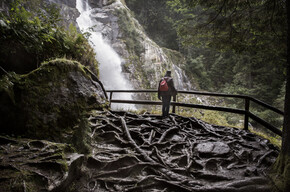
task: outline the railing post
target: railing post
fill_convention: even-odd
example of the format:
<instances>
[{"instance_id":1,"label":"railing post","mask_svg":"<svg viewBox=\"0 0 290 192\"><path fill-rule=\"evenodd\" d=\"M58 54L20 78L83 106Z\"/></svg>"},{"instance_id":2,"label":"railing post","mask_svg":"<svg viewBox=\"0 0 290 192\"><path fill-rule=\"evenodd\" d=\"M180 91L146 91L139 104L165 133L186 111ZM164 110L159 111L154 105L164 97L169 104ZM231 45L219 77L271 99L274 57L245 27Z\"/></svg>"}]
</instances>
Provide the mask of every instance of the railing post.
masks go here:
<instances>
[{"instance_id":1,"label":"railing post","mask_svg":"<svg viewBox=\"0 0 290 192\"><path fill-rule=\"evenodd\" d=\"M245 109L244 124L244 129L247 130L248 130L249 116L249 108L250 102L249 104L250 101L248 97L246 97L245 100Z\"/></svg>"},{"instance_id":2,"label":"railing post","mask_svg":"<svg viewBox=\"0 0 290 192\"><path fill-rule=\"evenodd\" d=\"M111 107L111 102L113 94L113 91L111 91L110 94L109 103L109 107Z\"/></svg>"},{"instance_id":3,"label":"railing post","mask_svg":"<svg viewBox=\"0 0 290 192\"><path fill-rule=\"evenodd\" d=\"M172 113L174 113L175 115L176 108L175 104L173 104ZM174 95L173 98L173 102L176 102L176 95Z\"/></svg>"}]
</instances>

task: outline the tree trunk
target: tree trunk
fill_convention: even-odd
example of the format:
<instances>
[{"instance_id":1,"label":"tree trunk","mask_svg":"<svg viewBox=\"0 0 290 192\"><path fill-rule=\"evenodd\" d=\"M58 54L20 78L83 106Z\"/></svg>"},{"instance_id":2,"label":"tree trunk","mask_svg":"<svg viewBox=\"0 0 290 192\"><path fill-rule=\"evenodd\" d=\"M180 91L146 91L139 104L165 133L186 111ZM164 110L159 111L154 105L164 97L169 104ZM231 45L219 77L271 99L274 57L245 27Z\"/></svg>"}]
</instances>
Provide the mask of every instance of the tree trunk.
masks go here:
<instances>
[{"instance_id":1,"label":"tree trunk","mask_svg":"<svg viewBox=\"0 0 290 192\"><path fill-rule=\"evenodd\" d=\"M286 91L284 107L284 121L283 125L282 146L281 151L273 167L273 172L271 176L275 184L278 188L280 191L289 192L290 190L290 32L289 28L290 24L290 5L289 1L286 1L287 11L287 27L288 25L287 32L287 74Z\"/></svg>"}]
</instances>

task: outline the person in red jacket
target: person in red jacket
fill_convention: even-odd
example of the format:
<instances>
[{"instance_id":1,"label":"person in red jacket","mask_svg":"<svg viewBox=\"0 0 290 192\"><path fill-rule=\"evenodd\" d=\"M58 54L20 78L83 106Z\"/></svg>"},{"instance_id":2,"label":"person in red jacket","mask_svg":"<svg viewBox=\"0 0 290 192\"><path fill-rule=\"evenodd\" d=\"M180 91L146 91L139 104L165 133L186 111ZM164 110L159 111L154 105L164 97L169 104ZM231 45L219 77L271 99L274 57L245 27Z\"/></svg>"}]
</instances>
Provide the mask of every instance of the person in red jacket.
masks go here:
<instances>
[{"instance_id":1,"label":"person in red jacket","mask_svg":"<svg viewBox=\"0 0 290 192\"><path fill-rule=\"evenodd\" d=\"M176 96L177 92L177 90L175 89L173 80L171 76L171 71L167 71L164 77L160 80L158 88L158 97L161 101L162 99L162 115L163 117L167 117L169 113L171 98L172 96Z\"/></svg>"}]
</instances>

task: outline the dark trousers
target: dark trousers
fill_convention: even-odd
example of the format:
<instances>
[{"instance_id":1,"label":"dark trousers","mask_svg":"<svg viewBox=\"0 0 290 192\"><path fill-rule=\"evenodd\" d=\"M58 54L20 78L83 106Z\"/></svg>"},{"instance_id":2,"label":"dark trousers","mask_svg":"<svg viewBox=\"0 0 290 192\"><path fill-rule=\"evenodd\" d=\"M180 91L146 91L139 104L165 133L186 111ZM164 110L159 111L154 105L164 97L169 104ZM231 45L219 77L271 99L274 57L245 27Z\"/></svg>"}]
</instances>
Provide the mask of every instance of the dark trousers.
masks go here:
<instances>
[{"instance_id":1,"label":"dark trousers","mask_svg":"<svg viewBox=\"0 0 290 192\"><path fill-rule=\"evenodd\" d=\"M171 99L171 95L165 95L160 97L162 97L162 116L164 117L168 116L169 112Z\"/></svg>"}]
</instances>

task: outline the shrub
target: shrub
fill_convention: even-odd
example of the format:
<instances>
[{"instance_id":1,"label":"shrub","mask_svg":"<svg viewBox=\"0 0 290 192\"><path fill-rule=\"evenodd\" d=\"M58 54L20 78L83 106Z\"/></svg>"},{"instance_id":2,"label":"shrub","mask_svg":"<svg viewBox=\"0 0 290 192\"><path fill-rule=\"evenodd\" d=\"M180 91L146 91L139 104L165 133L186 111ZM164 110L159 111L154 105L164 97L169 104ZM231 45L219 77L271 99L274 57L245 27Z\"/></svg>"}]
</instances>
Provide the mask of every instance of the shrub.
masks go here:
<instances>
[{"instance_id":1,"label":"shrub","mask_svg":"<svg viewBox=\"0 0 290 192\"><path fill-rule=\"evenodd\" d=\"M2 35L0 37L0 62L2 67L8 71L14 71L18 73L26 73L36 68L44 61L60 57L64 57L76 60L89 67L94 73L98 75L98 64L95 58L95 54L92 49L87 40L82 34L78 33L75 26L71 25L68 30L59 25L60 17L59 10L53 5L44 4L43 0L36 0L30 1L20 0L12 3L10 8L7 14L1 13L0 18L0 31ZM40 1L43 8L38 7L29 7L30 4L32 6L34 1Z\"/></svg>"}]
</instances>

